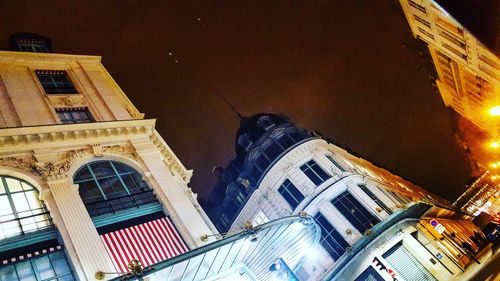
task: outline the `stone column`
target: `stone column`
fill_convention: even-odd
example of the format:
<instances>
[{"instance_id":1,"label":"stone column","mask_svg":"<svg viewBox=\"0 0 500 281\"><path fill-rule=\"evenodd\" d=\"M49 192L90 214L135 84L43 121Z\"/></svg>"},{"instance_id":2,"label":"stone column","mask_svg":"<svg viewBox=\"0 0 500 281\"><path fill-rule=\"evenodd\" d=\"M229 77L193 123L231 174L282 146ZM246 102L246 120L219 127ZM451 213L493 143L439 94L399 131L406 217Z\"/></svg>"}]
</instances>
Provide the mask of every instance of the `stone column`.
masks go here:
<instances>
[{"instance_id":1,"label":"stone column","mask_svg":"<svg viewBox=\"0 0 500 281\"><path fill-rule=\"evenodd\" d=\"M40 193L40 197L47 207L50 212L50 215L54 224L63 240L64 248L67 254L68 258L73 266L76 275L80 276L84 276L83 269L80 261L76 253L74 244L72 242L65 224L62 219L62 217L51 193L47 188Z\"/></svg>"},{"instance_id":2,"label":"stone column","mask_svg":"<svg viewBox=\"0 0 500 281\"><path fill-rule=\"evenodd\" d=\"M190 189L176 177L163 161L160 151L147 139L139 141L132 141L136 151L150 172L150 179L154 180L159 185L155 189L155 193L163 204L183 238L191 249L206 244L201 241L200 237L206 234L212 234L210 227L205 221L191 200L192 195Z\"/></svg>"},{"instance_id":3,"label":"stone column","mask_svg":"<svg viewBox=\"0 0 500 281\"><path fill-rule=\"evenodd\" d=\"M79 276L79 280L95 280L95 274L97 271L112 272L116 271L111 261L95 227L82 201L78 192L78 186L71 184L68 178L52 180L47 182L55 204L60 215L60 222L64 223L64 228L67 233L63 237L66 243L73 245L73 255L72 259L76 258L82 269L84 276ZM65 240L69 238L69 241Z\"/></svg>"}]
</instances>

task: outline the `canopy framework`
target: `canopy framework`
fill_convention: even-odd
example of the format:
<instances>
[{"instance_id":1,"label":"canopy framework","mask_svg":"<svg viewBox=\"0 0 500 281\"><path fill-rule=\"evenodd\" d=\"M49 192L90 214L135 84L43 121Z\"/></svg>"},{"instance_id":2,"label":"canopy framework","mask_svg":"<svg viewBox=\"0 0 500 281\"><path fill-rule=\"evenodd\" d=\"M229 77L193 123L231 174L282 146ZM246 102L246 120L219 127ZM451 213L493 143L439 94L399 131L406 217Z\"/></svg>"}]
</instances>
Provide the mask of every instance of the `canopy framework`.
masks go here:
<instances>
[{"instance_id":1,"label":"canopy framework","mask_svg":"<svg viewBox=\"0 0 500 281\"><path fill-rule=\"evenodd\" d=\"M316 246L319 242L321 235L321 230L312 217L305 215L300 215L281 218L224 238L154 265L152 270L144 273L140 276L129 278L125 276L117 277L111 280L136 280L149 279L149 281L164 280L186 281L232 279L238 275L238 280L272 280L274 273L269 270L270 265L280 257L292 268L297 266L308 249Z\"/></svg>"}]
</instances>

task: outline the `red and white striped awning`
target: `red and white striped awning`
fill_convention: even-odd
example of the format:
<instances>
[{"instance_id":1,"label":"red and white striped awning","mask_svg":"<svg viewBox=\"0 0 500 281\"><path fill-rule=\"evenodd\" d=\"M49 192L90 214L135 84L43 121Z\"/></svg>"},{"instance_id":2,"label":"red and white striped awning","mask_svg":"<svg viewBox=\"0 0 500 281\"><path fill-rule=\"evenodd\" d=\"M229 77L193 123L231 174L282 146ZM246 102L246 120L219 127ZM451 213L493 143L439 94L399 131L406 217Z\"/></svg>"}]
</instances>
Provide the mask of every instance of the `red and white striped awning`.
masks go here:
<instances>
[{"instance_id":1,"label":"red and white striped awning","mask_svg":"<svg viewBox=\"0 0 500 281\"><path fill-rule=\"evenodd\" d=\"M137 259L141 261L144 266L149 266L168 259L188 251L189 250L172 223L169 218L165 217L134 226L115 231L101 235L101 238L118 272L126 272L130 271L127 266L131 260Z\"/></svg>"}]
</instances>

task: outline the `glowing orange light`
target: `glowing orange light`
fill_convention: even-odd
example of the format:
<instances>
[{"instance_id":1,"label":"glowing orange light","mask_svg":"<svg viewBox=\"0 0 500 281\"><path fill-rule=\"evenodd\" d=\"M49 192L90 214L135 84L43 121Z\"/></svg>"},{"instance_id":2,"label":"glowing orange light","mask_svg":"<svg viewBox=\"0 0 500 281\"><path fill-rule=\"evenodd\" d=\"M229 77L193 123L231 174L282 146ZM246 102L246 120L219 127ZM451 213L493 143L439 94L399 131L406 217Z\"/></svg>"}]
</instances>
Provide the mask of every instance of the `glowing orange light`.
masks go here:
<instances>
[{"instance_id":1,"label":"glowing orange light","mask_svg":"<svg viewBox=\"0 0 500 281\"><path fill-rule=\"evenodd\" d=\"M495 106L489 109L489 114L492 116L500 116L500 106Z\"/></svg>"},{"instance_id":2,"label":"glowing orange light","mask_svg":"<svg viewBox=\"0 0 500 281\"><path fill-rule=\"evenodd\" d=\"M498 177L494 175L495 176L491 176L491 180L496 180Z\"/></svg>"},{"instance_id":3,"label":"glowing orange light","mask_svg":"<svg viewBox=\"0 0 500 281\"><path fill-rule=\"evenodd\" d=\"M492 163L489 165L493 168L497 168L498 166L498 164L496 163Z\"/></svg>"},{"instance_id":4,"label":"glowing orange light","mask_svg":"<svg viewBox=\"0 0 500 281\"><path fill-rule=\"evenodd\" d=\"M495 148L499 148L500 147L500 143L497 141L493 141L495 142L490 143L490 147Z\"/></svg>"}]
</instances>

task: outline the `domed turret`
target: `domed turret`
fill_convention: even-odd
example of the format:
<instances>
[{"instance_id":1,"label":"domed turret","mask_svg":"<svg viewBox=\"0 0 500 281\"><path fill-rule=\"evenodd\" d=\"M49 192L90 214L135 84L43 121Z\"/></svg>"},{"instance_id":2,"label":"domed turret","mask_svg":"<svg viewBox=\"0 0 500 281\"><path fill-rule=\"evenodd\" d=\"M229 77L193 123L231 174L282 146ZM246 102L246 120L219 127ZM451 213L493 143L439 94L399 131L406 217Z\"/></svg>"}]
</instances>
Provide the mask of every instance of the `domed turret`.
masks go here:
<instances>
[{"instance_id":1,"label":"domed turret","mask_svg":"<svg viewBox=\"0 0 500 281\"><path fill-rule=\"evenodd\" d=\"M232 160L224 170L221 177L214 190L207 207L209 216L211 216L220 231L226 231L246 201L258 187L260 182L272 165L298 144L315 137L306 130L293 124L286 116L269 113L259 113L249 117L242 117L240 125L235 137L236 158ZM220 221L221 211L224 215L224 220Z\"/></svg>"}]
</instances>

